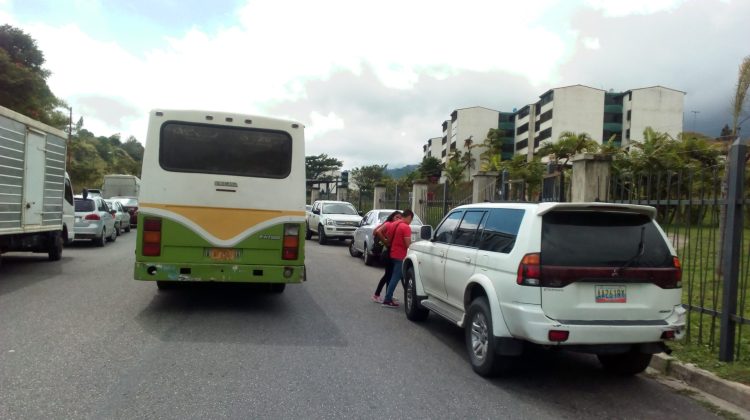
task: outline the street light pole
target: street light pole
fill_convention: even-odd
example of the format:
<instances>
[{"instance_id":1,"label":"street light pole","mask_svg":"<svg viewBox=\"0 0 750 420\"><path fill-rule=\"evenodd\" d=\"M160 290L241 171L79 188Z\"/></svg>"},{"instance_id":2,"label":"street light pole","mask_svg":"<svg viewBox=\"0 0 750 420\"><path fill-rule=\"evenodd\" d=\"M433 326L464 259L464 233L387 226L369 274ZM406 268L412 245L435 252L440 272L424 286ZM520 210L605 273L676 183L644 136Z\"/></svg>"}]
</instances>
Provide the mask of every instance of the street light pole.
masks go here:
<instances>
[{"instance_id":1,"label":"street light pole","mask_svg":"<svg viewBox=\"0 0 750 420\"><path fill-rule=\"evenodd\" d=\"M693 127L692 131L695 132L696 124L697 114L701 112L699 111L693 110L691 111L693 114Z\"/></svg>"}]
</instances>

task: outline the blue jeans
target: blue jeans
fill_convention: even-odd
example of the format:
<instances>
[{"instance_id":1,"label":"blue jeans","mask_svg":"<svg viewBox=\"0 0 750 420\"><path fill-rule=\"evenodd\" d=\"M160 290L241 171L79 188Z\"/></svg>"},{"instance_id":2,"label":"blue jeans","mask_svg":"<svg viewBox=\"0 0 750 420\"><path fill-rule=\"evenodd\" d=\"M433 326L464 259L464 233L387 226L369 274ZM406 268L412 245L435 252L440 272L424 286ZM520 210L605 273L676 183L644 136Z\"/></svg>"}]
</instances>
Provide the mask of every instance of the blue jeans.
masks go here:
<instances>
[{"instance_id":1,"label":"blue jeans","mask_svg":"<svg viewBox=\"0 0 750 420\"><path fill-rule=\"evenodd\" d=\"M392 301L394 292L396 287L401 279L402 273L403 260L391 259L392 267L392 274L386 290L386 294L384 298L383 302L388 302Z\"/></svg>"}]
</instances>

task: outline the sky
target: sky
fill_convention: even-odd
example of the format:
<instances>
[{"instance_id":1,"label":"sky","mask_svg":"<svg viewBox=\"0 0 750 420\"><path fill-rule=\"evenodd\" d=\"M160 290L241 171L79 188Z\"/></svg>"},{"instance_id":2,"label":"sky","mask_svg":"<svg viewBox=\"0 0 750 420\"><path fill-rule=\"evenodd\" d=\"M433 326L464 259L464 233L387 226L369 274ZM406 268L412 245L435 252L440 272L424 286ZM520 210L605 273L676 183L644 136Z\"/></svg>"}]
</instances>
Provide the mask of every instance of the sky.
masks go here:
<instances>
[{"instance_id":1,"label":"sky","mask_svg":"<svg viewBox=\"0 0 750 420\"><path fill-rule=\"evenodd\" d=\"M723 125L731 122L731 103L740 63L750 52L750 0L547 0L505 1L381 0L376 2L351 0L0 0L0 21L22 29L34 39L46 58L45 67L52 72L47 81L54 94L72 106L74 122L83 116L85 128L99 136L119 133L123 140L132 136L144 143L149 109L197 109L279 117L305 124L306 156L325 154L343 161L343 170L375 164L396 168L420 162L427 139L442 136L442 123L456 109L479 106L506 112L534 102L550 88L579 84L616 91L659 85L685 92L683 129L718 136Z\"/></svg>"}]
</instances>

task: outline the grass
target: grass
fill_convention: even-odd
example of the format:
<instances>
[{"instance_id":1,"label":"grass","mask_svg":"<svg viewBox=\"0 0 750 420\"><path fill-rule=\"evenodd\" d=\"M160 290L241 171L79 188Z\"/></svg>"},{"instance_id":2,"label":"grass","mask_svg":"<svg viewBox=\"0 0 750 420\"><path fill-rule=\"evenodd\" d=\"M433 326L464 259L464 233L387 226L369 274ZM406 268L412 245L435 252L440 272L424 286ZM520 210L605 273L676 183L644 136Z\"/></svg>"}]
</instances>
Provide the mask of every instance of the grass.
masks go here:
<instances>
[{"instance_id":1,"label":"grass","mask_svg":"<svg viewBox=\"0 0 750 420\"><path fill-rule=\"evenodd\" d=\"M718 245L719 241L718 228L711 226L686 227L682 226L664 226L667 233L673 241L682 262L683 270L683 303L720 312L722 308L722 279L716 272L716 263L718 259ZM735 354L739 353L738 359L730 363L719 361L720 318L712 315L691 310L688 322L688 335L685 340L670 344L674 351L672 355L681 361L692 363L723 378L750 385L750 325L738 325L736 338L739 342L739 349L735 346ZM741 259L738 309L744 318L750 319L750 301L741 306L743 294L746 300L750 300L750 295L747 291L750 265L750 230L746 229L743 236Z\"/></svg>"}]
</instances>

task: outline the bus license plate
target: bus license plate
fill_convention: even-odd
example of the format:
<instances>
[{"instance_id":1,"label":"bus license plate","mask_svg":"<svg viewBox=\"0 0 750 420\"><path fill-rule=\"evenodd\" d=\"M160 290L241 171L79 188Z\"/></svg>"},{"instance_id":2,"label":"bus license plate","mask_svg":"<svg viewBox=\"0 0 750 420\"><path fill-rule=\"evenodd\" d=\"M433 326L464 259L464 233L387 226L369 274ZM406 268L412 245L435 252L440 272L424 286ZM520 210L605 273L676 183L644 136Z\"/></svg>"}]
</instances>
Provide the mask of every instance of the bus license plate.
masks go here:
<instances>
[{"instance_id":1,"label":"bus license plate","mask_svg":"<svg viewBox=\"0 0 750 420\"><path fill-rule=\"evenodd\" d=\"M622 285L612 286L595 285L595 301L598 303L626 303L627 301L626 286Z\"/></svg>"},{"instance_id":2,"label":"bus license plate","mask_svg":"<svg viewBox=\"0 0 750 420\"><path fill-rule=\"evenodd\" d=\"M208 255L212 260L219 261L230 261L236 259L238 256L238 250L234 249L220 248L210 248L208 251Z\"/></svg>"}]
</instances>

